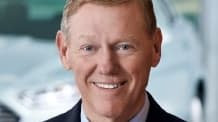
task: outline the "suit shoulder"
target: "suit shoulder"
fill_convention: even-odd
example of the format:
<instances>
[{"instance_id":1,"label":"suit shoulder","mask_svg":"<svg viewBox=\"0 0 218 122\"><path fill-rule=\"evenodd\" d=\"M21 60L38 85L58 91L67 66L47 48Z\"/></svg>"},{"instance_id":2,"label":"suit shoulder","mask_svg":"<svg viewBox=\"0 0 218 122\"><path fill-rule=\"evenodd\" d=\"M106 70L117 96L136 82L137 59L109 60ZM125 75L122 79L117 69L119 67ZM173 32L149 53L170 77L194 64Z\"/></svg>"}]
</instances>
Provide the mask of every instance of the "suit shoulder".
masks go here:
<instances>
[{"instance_id":1,"label":"suit shoulder","mask_svg":"<svg viewBox=\"0 0 218 122\"><path fill-rule=\"evenodd\" d=\"M68 112L61 114L50 119L45 121L46 122L66 122L66 121L69 111Z\"/></svg>"},{"instance_id":2,"label":"suit shoulder","mask_svg":"<svg viewBox=\"0 0 218 122\"><path fill-rule=\"evenodd\" d=\"M81 103L81 99L73 108L66 112L50 119L46 121L43 122L70 122L75 121L79 122L80 120Z\"/></svg>"},{"instance_id":3,"label":"suit shoulder","mask_svg":"<svg viewBox=\"0 0 218 122\"><path fill-rule=\"evenodd\" d=\"M147 122L187 122L167 112L158 105L158 104L148 92L148 96L150 104L148 115Z\"/></svg>"},{"instance_id":4,"label":"suit shoulder","mask_svg":"<svg viewBox=\"0 0 218 122\"><path fill-rule=\"evenodd\" d=\"M165 118L167 122L186 122L186 121L181 119L176 116L173 115L169 113L164 114L167 116L163 118Z\"/></svg>"}]
</instances>

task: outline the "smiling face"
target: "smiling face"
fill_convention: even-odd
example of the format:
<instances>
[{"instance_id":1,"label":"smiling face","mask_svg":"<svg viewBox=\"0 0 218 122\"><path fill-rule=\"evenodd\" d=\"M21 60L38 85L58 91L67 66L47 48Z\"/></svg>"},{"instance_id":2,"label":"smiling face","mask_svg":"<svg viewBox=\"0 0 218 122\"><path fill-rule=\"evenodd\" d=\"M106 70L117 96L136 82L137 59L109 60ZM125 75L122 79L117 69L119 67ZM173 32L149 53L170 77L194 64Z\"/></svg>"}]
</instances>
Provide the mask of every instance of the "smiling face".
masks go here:
<instances>
[{"instance_id":1,"label":"smiling face","mask_svg":"<svg viewBox=\"0 0 218 122\"><path fill-rule=\"evenodd\" d=\"M72 70L75 75L77 84L81 94L85 112L90 120L95 121L105 120L109 119L115 121L127 121L137 113L144 104L145 96L145 90L148 80L150 68L157 65L160 59L161 37L161 33L158 28L151 36L147 34L144 22L144 16L142 11L138 2L131 2L113 6L107 6L90 3L85 4L73 15L72 15L69 20L70 29L67 40L62 32L57 32L57 43L59 50L61 59L65 67Z\"/></svg>"}]
</instances>

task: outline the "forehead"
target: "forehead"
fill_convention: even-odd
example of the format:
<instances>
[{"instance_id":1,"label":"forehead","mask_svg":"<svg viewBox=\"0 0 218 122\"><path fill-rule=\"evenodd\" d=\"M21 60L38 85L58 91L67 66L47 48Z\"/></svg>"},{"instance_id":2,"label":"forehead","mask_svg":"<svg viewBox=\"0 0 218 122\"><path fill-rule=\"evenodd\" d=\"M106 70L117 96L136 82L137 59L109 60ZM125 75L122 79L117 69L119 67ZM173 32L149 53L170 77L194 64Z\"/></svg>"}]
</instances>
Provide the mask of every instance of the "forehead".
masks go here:
<instances>
[{"instance_id":1,"label":"forehead","mask_svg":"<svg viewBox=\"0 0 218 122\"><path fill-rule=\"evenodd\" d=\"M77 33L83 33L83 34L87 32L89 34L93 32L94 31L99 34L104 32L107 33L113 33L117 34L126 33L130 33L131 35L139 31L144 31L146 30L144 25L145 25L144 15L139 3L135 1L136 2L130 1L132 2L123 3L123 4L108 6L110 5L102 5L91 3L87 3L81 6L76 13L72 15L69 19L69 27L70 33L75 35Z\"/></svg>"}]
</instances>

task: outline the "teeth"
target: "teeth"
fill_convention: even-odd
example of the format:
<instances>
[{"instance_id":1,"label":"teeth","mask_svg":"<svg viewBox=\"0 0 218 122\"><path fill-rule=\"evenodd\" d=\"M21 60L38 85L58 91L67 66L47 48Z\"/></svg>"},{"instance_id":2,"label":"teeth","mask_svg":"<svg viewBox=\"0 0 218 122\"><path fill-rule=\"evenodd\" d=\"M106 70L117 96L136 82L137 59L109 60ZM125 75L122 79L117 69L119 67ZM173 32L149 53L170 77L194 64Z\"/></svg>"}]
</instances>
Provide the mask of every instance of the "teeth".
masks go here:
<instances>
[{"instance_id":1,"label":"teeth","mask_svg":"<svg viewBox=\"0 0 218 122\"><path fill-rule=\"evenodd\" d=\"M94 83L96 86L101 88L108 89L113 89L117 88L121 86L121 84L112 84L98 83Z\"/></svg>"}]
</instances>

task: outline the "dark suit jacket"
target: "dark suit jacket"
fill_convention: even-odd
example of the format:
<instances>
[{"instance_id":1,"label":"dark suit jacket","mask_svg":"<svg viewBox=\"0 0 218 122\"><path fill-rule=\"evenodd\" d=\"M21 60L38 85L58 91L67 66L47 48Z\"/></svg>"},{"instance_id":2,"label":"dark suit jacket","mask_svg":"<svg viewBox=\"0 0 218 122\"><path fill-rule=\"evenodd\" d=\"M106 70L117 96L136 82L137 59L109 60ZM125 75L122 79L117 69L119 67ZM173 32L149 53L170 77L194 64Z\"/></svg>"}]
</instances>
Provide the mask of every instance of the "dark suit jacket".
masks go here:
<instances>
[{"instance_id":1,"label":"dark suit jacket","mask_svg":"<svg viewBox=\"0 0 218 122\"><path fill-rule=\"evenodd\" d=\"M173 115L168 113L161 108L155 101L149 93L148 92L149 103L150 101L150 106L146 122L185 122L185 121L180 119L177 117ZM80 116L81 110L81 99L72 109L65 113L51 119L44 122L81 122Z\"/></svg>"}]
</instances>

